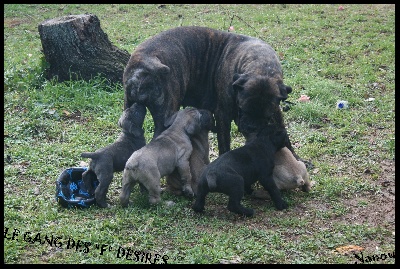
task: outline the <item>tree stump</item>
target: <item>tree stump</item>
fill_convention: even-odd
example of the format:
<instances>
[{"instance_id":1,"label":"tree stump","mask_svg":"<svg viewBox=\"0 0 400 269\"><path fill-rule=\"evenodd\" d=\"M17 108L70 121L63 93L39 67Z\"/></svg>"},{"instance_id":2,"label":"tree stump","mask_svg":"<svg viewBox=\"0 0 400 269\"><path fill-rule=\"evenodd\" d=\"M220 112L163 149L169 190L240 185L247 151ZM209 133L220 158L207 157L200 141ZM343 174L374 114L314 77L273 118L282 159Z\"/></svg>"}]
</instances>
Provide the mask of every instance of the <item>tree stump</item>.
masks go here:
<instances>
[{"instance_id":1,"label":"tree stump","mask_svg":"<svg viewBox=\"0 0 400 269\"><path fill-rule=\"evenodd\" d=\"M70 15L43 21L38 27L43 49L43 53L47 62L50 66L46 71L46 78L49 79L55 78L59 82L70 80L88 80L100 74L108 80L111 84L118 83L122 83L122 78L125 67L131 55L127 51L119 49L108 40L108 36L104 33L100 27L100 22L96 15L92 14L83 14L81 15Z\"/></svg>"}]
</instances>

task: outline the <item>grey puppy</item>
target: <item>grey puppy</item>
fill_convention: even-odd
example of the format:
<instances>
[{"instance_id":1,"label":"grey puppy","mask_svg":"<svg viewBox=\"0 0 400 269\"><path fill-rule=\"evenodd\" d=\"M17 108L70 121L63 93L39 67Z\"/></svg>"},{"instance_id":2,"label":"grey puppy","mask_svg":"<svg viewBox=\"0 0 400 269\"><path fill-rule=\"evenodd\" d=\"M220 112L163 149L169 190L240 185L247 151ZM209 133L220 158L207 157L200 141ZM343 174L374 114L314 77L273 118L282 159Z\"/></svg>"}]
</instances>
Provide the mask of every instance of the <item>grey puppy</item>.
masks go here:
<instances>
[{"instance_id":1,"label":"grey puppy","mask_svg":"<svg viewBox=\"0 0 400 269\"><path fill-rule=\"evenodd\" d=\"M281 190L287 190L296 188L301 187L302 191L307 192L311 191L311 185L308 172L304 163L295 159L295 158L288 148L285 147L280 150L276 152L274 162L275 164L273 172L273 178L277 186ZM265 190L259 189L260 190L255 190L252 194L255 198L266 199L270 197Z\"/></svg>"},{"instance_id":2,"label":"grey puppy","mask_svg":"<svg viewBox=\"0 0 400 269\"><path fill-rule=\"evenodd\" d=\"M99 184L94 192L96 201L99 207L108 207L106 200L106 196L110 184L113 178L113 173L123 171L126 162L132 154L135 151L143 147L146 143L142 127L146 113L146 107L136 103L124 111L117 124L122 128L122 131L117 139L114 143L93 152L86 152L81 154L81 157L92 159L89 166L89 169L82 174L83 179L85 183L88 182L97 176Z\"/></svg>"},{"instance_id":3,"label":"grey puppy","mask_svg":"<svg viewBox=\"0 0 400 269\"><path fill-rule=\"evenodd\" d=\"M204 129L198 134L193 136L191 139L193 150L189 160L190 170L192 177L191 182L191 186L195 196L197 195L198 181L202 171L203 171L204 167L210 163L209 156L209 143L208 136L209 130ZM166 177L167 185L166 190L176 195L182 195L182 189L183 183L181 179L177 170L174 171L174 172Z\"/></svg>"},{"instance_id":4,"label":"grey puppy","mask_svg":"<svg viewBox=\"0 0 400 269\"><path fill-rule=\"evenodd\" d=\"M170 174L177 168L182 181L184 182L182 190L186 196L193 196L193 191L191 185L191 176L189 164L189 159L192 153L193 148L190 139L194 135L198 134L203 129L210 129L212 124L212 114L207 110L200 110L193 108L186 108L179 111L166 121L166 125L171 125L166 130L141 149L133 153L127 162L123 173L122 188L120 195L120 201L122 206L127 207L131 190L136 183L141 183L147 190L149 194L149 201L152 205L161 201L160 194L161 193L160 180L162 177Z\"/></svg>"}]
</instances>

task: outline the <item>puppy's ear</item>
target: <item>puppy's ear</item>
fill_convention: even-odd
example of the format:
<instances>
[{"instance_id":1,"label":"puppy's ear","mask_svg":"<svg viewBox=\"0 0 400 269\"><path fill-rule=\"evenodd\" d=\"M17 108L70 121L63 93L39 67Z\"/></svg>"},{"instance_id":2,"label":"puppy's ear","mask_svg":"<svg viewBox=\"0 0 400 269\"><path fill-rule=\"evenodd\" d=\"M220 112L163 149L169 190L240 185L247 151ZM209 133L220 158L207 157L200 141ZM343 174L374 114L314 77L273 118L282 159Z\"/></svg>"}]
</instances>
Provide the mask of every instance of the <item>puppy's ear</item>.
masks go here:
<instances>
[{"instance_id":1,"label":"puppy's ear","mask_svg":"<svg viewBox=\"0 0 400 269\"><path fill-rule=\"evenodd\" d=\"M190 135L194 135L200 132L201 126L201 117L202 117L201 113L197 110L194 112L198 115L194 116L198 118L197 119L195 118L187 122L189 123L184 127L186 132Z\"/></svg>"},{"instance_id":2,"label":"puppy's ear","mask_svg":"<svg viewBox=\"0 0 400 269\"><path fill-rule=\"evenodd\" d=\"M202 128L208 130L212 130L214 127L215 129L215 119L213 115L210 111L203 109L199 109L201 116L200 120Z\"/></svg>"},{"instance_id":3,"label":"puppy's ear","mask_svg":"<svg viewBox=\"0 0 400 269\"><path fill-rule=\"evenodd\" d=\"M123 130L132 134L136 137L143 136L144 132L142 128L142 127L146 113L146 107L143 105L136 103L134 103L131 107L125 110L118 121L118 126L123 129Z\"/></svg>"},{"instance_id":4,"label":"puppy's ear","mask_svg":"<svg viewBox=\"0 0 400 269\"><path fill-rule=\"evenodd\" d=\"M140 137L144 135L144 130L142 128L134 127L136 126L131 126L131 129L130 127L129 133L133 134L133 136L138 137Z\"/></svg>"},{"instance_id":5,"label":"puppy's ear","mask_svg":"<svg viewBox=\"0 0 400 269\"><path fill-rule=\"evenodd\" d=\"M287 133L285 129L281 129L281 130L276 131L271 137L272 142L274 143L277 149L279 149L285 146L286 140L287 142L288 137Z\"/></svg>"},{"instance_id":6,"label":"puppy's ear","mask_svg":"<svg viewBox=\"0 0 400 269\"><path fill-rule=\"evenodd\" d=\"M194 135L200 132L201 127L200 126L199 122L194 120L193 120L189 122L185 127L186 132L190 135Z\"/></svg>"},{"instance_id":7,"label":"puppy's ear","mask_svg":"<svg viewBox=\"0 0 400 269\"><path fill-rule=\"evenodd\" d=\"M119 119L118 122L118 126L121 128L126 130L130 128L129 127L127 123L127 120L125 120L126 114L125 110Z\"/></svg>"},{"instance_id":8,"label":"puppy's ear","mask_svg":"<svg viewBox=\"0 0 400 269\"><path fill-rule=\"evenodd\" d=\"M147 113L146 108L144 105L136 103L134 103L127 112L127 116L133 125L138 127L142 127L146 114Z\"/></svg>"},{"instance_id":9,"label":"puppy's ear","mask_svg":"<svg viewBox=\"0 0 400 269\"><path fill-rule=\"evenodd\" d=\"M292 88L290 86L284 85L286 89L287 94L290 94L292 92Z\"/></svg>"},{"instance_id":10,"label":"puppy's ear","mask_svg":"<svg viewBox=\"0 0 400 269\"><path fill-rule=\"evenodd\" d=\"M175 112L172 116L166 119L164 123L164 127L168 128L168 127L172 125L172 124L175 120L177 116L178 112Z\"/></svg>"}]
</instances>

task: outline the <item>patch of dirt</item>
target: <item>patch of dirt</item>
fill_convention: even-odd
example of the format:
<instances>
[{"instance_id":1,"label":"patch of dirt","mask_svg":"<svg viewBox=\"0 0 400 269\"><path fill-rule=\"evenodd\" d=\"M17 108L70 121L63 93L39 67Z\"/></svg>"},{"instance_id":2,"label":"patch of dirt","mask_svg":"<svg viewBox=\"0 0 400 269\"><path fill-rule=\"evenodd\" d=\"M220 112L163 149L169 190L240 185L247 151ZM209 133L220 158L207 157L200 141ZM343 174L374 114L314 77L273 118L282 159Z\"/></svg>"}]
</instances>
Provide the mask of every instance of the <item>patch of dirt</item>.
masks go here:
<instances>
[{"instance_id":1,"label":"patch of dirt","mask_svg":"<svg viewBox=\"0 0 400 269\"><path fill-rule=\"evenodd\" d=\"M11 27L9 28L15 27L26 22L27 21L16 18L4 18L4 26Z\"/></svg>"},{"instance_id":2,"label":"patch of dirt","mask_svg":"<svg viewBox=\"0 0 400 269\"><path fill-rule=\"evenodd\" d=\"M372 227L381 228L385 228L392 232L394 239L395 231L395 160L385 160L380 163L381 172L377 180L372 183L380 187L380 191L376 194L367 194L356 197L354 199L344 200L343 203L349 210L349 212L341 218L344 223L354 223L367 224ZM379 245L379 242L375 242L375 240L370 240L371 242L365 246L365 252L370 253L374 252ZM362 203L367 202L366 206L360 209L360 203Z\"/></svg>"}]
</instances>

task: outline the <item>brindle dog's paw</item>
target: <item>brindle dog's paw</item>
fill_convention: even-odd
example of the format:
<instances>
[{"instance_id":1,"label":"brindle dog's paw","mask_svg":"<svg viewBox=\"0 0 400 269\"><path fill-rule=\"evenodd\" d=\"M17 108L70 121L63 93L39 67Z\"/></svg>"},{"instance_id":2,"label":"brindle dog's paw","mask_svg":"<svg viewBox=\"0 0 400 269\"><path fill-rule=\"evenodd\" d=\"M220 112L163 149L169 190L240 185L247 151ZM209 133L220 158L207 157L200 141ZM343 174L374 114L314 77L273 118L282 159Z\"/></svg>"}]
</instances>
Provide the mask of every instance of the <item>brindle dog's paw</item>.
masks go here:
<instances>
[{"instance_id":1,"label":"brindle dog's paw","mask_svg":"<svg viewBox=\"0 0 400 269\"><path fill-rule=\"evenodd\" d=\"M205 210L204 206L200 206L195 203L192 207L192 209L196 212L200 213L204 212L204 208Z\"/></svg>"}]
</instances>

